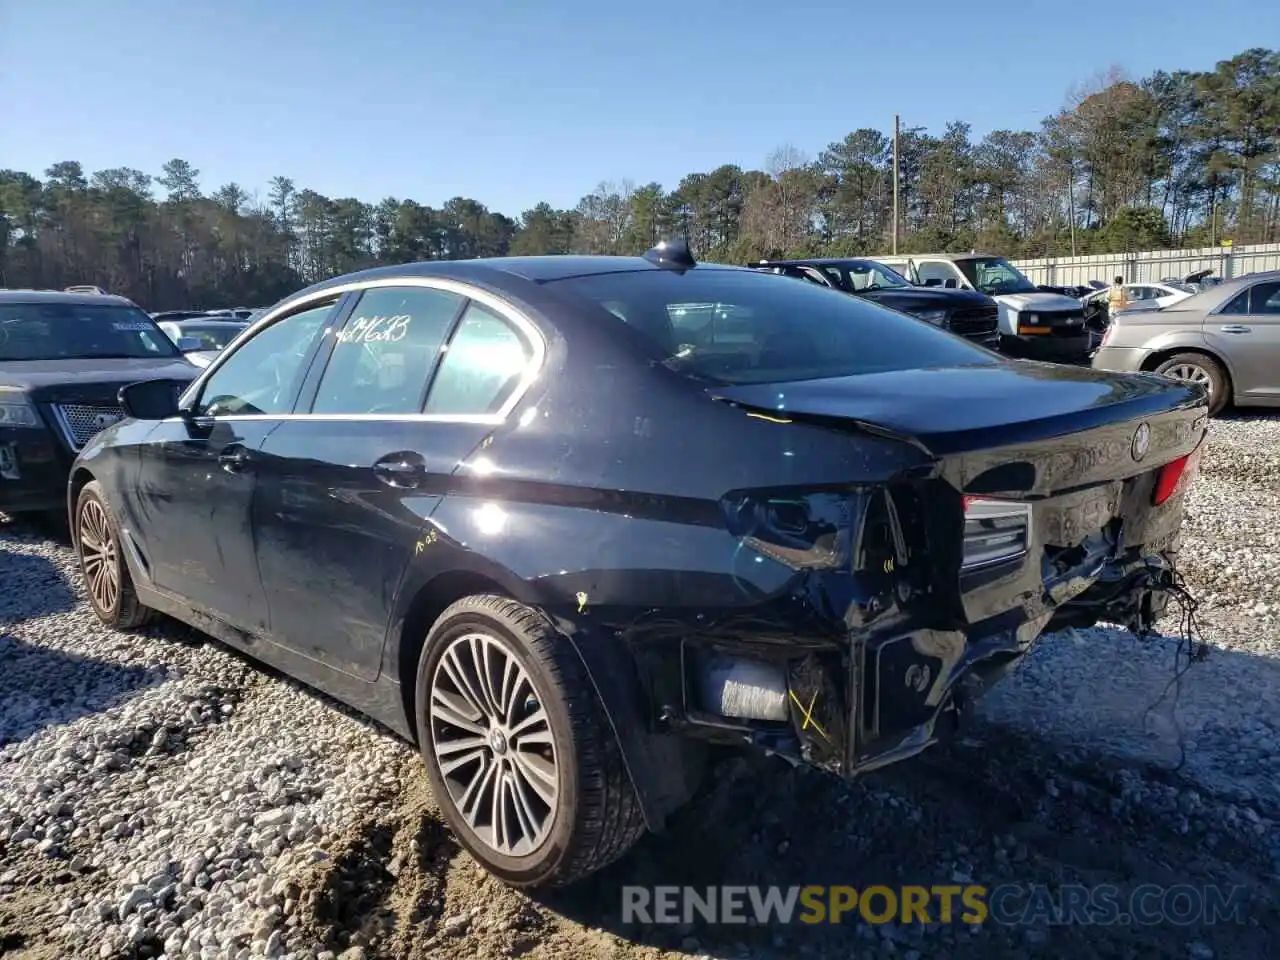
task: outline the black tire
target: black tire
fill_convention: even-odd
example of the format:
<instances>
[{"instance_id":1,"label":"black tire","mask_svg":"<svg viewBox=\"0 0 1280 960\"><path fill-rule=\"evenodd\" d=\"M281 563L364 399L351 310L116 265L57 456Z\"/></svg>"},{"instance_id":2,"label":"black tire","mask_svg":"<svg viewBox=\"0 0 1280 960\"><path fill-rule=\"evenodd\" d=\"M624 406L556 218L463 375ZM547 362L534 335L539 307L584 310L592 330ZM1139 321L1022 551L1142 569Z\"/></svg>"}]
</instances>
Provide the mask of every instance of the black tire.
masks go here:
<instances>
[{"instance_id":1,"label":"black tire","mask_svg":"<svg viewBox=\"0 0 1280 960\"><path fill-rule=\"evenodd\" d=\"M139 601L128 567L122 554L119 526L98 482L91 481L82 488L77 499L72 531L81 570L90 604L96 616L106 625L115 629L130 630L142 626L152 618L154 611ZM108 592L97 588L98 576L108 577L115 586Z\"/></svg>"},{"instance_id":2,"label":"black tire","mask_svg":"<svg viewBox=\"0 0 1280 960\"><path fill-rule=\"evenodd\" d=\"M1221 412L1231 400L1231 390L1229 377L1220 362L1207 354L1196 352L1184 352L1167 358L1156 367L1154 372L1163 375L1205 383L1209 391L1209 415L1213 416ZM1203 377L1182 375L1184 371L1198 371Z\"/></svg>"},{"instance_id":3,"label":"black tire","mask_svg":"<svg viewBox=\"0 0 1280 960\"><path fill-rule=\"evenodd\" d=\"M516 887L561 887L596 871L624 855L646 832L642 812L615 736L581 661L568 642L541 613L510 599L488 594L461 599L446 609L428 633L419 662L416 681L416 715L419 743L433 793L459 841L484 868L505 882ZM471 827L451 793L436 755L437 737L448 736L449 725L430 715L433 688L445 653L468 636L489 636L523 668L531 685L534 706L545 714L554 744L554 765L559 791L542 841L522 856L505 856ZM518 765L499 757L495 747L473 748L487 756L474 768L483 771L488 763ZM511 753L520 752L511 726Z\"/></svg>"}]
</instances>

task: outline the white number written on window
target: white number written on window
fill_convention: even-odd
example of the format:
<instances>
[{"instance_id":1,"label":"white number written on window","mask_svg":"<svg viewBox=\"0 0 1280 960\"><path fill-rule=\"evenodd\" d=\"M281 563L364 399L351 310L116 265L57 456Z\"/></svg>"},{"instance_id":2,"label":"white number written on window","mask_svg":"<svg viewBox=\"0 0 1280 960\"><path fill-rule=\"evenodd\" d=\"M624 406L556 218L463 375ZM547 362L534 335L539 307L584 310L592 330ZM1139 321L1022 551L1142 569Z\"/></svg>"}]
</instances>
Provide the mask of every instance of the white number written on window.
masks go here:
<instances>
[{"instance_id":1,"label":"white number written on window","mask_svg":"<svg viewBox=\"0 0 1280 960\"><path fill-rule=\"evenodd\" d=\"M359 343L398 343L406 337L412 317L406 314L391 316L358 317L337 334L338 344Z\"/></svg>"}]
</instances>

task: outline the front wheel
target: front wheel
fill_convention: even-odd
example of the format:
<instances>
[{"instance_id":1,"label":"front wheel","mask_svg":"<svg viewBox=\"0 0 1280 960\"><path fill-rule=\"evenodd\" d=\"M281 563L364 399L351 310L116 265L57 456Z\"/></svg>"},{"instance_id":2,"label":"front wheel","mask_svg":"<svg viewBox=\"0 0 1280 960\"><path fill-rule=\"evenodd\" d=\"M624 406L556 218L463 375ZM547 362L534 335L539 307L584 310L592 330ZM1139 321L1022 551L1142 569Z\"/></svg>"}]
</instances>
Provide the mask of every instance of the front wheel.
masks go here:
<instances>
[{"instance_id":1,"label":"front wheel","mask_svg":"<svg viewBox=\"0 0 1280 960\"><path fill-rule=\"evenodd\" d=\"M74 535L81 570L91 606L99 619L108 626L119 629L131 629L141 626L150 619L153 611L139 601L127 566L121 553L119 529L98 481L91 481L81 490L76 502Z\"/></svg>"},{"instance_id":2,"label":"front wheel","mask_svg":"<svg viewBox=\"0 0 1280 960\"><path fill-rule=\"evenodd\" d=\"M568 643L538 611L500 596L472 596L452 604L433 625L424 645L415 681L418 738L433 793L459 841L482 866L509 885L524 887L565 885L599 869L623 855L644 833L643 817L617 741L583 665Z\"/></svg>"},{"instance_id":3,"label":"front wheel","mask_svg":"<svg viewBox=\"0 0 1280 960\"><path fill-rule=\"evenodd\" d=\"M1156 373L1176 379L1200 384L1206 387L1209 401L1209 413L1212 417L1225 408L1230 398L1230 389L1227 375L1221 364L1215 359L1205 354L1188 352L1175 355L1162 362L1155 369Z\"/></svg>"}]
</instances>

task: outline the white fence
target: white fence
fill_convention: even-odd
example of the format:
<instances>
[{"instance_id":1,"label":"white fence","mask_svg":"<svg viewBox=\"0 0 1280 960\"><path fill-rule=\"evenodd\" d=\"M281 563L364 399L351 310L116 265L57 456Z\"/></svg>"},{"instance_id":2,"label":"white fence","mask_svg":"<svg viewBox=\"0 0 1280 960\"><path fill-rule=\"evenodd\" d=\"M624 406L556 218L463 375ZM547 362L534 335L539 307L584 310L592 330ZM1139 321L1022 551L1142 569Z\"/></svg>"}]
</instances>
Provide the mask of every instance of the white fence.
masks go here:
<instances>
[{"instance_id":1,"label":"white fence","mask_svg":"<svg viewBox=\"0 0 1280 960\"><path fill-rule=\"evenodd\" d=\"M1119 275L1127 282L1154 281L1169 277L1179 279L1201 270L1213 270L1215 274L1227 279L1261 271L1280 270L1280 243L1234 247L1217 247L1019 260L1011 261L1035 283L1049 285L1078 285L1095 279L1110 283Z\"/></svg>"}]
</instances>

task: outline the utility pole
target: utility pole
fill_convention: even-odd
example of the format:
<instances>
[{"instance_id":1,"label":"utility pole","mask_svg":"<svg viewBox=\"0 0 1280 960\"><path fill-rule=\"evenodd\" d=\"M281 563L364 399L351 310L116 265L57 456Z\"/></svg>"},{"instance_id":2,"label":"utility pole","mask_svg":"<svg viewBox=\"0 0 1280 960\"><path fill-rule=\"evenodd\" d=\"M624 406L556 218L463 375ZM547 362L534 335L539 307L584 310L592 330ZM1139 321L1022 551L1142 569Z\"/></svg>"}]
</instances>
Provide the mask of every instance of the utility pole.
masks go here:
<instances>
[{"instance_id":1,"label":"utility pole","mask_svg":"<svg viewBox=\"0 0 1280 960\"><path fill-rule=\"evenodd\" d=\"M1211 205L1210 228L1211 247L1217 246L1216 222L1217 218L1216 213L1217 206L1216 177L1215 182L1211 188Z\"/></svg>"},{"instance_id":2,"label":"utility pole","mask_svg":"<svg viewBox=\"0 0 1280 960\"><path fill-rule=\"evenodd\" d=\"M899 211L899 143L900 121L899 115L895 114L894 121L893 150L893 207L892 238L892 252L895 256L898 251Z\"/></svg>"},{"instance_id":3,"label":"utility pole","mask_svg":"<svg viewBox=\"0 0 1280 960\"><path fill-rule=\"evenodd\" d=\"M1067 185L1068 203L1069 208L1071 253L1073 257L1076 255L1076 215L1074 201L1074 157L1070 162L1069 173Z\"/></svg>"}]
</instances>

